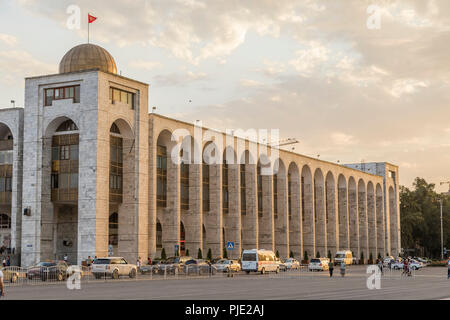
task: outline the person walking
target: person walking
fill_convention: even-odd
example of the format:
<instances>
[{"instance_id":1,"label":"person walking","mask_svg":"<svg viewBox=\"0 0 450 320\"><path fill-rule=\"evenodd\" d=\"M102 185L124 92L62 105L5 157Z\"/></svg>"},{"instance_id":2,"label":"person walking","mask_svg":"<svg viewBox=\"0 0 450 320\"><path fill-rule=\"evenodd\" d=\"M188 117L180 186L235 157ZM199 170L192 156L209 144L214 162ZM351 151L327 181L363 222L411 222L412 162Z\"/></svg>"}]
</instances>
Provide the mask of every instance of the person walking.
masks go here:
<instances>
[{"instance_id":1,"label":"person walking","mask_svg":"<svg viewBox=\"0 0 450 320\"><path fill-rule=\"evenodd\" d=\"M448 279L450 279L450 257L448 260Z\"/></svg>"},{"instance_id":2,"label":"person walking","mask_svg":"<svg viewBox=\"0 0 450 320\"><path fill-rule=\"evenodd\" d=\"M3 273L0 269L0 298L5 296L4 278L4 277Z\"/></svg>"},{"instance_id":3,"label":"person walking","mask_svg":"<svg viewBox=\"0 0 450 320\"><path fill-rule=\"evenodd\" d=\"M6 267L6 259L4 256L2 262L3 267Z\"/></svg>"},{"instance_id":4,"label":"person walking","mask_svg":"<svg viewBox=\"0 0 450 320\"><path fill-rule=\"evenodd\" d=\"M330 260L328 264L329 270L330 278L334 276L333 275L334 265L332 261Z\"/></svg>"},{"instance_id":5,"label":"person walking","mask_svg":"<svg viewBox=\"0 0 450 320\"><path fill-rule=\"evenodd\" d=\"M7 256L6 262L6 266L9 267L11 266L11 261L10 256Z\"/></svg>"},{"instance_id":6,"label":"person walking","mask_svg":"<svg viewBox=\"0 0 450 320\"><path fill-rule=\"evenodd\" d=\"M381 273L382 276L383 274L383 264L381 259L378 259L378 266Z\"/></svg>"},{"instance_id":7,"label":"person walking","mask_svg":"<svg viewBox=\"0 0 450 320\"><path fill-rule=\"evenodd\" d=\"M346 276L345 275L345 270L346 266L344 261L342 261L340 267L340 272L342 277Z\"/></svg>"},{"instance_id":8,"label":"person walking","mask_svg":"<svg viewBox=\"0 0 450 320\"><path fill-rule=\"evenodd\" d=\"M65 254L63 259L65 263L66 262L67 264L68 258L67 254Z\"/></svg>"},{"instance_id":9,"label":"person walking","mask_svg":"<svg viewBox=\"0 0 450 320\"><path fill-rule=\"evenodd\" d=\"M136 264L137 268L138 272L139 271L142 264L142 260L141 257L138 257Z\"/></svg>"}]
</instances>

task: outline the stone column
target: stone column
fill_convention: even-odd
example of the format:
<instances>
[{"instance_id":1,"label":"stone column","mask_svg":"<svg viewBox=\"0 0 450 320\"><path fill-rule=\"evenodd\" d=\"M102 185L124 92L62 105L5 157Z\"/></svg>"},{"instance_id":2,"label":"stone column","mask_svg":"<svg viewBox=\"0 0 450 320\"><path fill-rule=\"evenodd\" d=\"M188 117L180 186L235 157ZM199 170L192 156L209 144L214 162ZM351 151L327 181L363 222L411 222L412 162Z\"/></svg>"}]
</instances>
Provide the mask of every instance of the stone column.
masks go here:
<instances>
[{"instance_id":1,"label":"stone column","mask_svg":"<svg viewBox=\"0 0 450 320\"><path fill-rule=\"evenodd\" d=\"M348 223L349 223L348 214L348 201L347 188L339 186L338 191L338 208L339 240L339 250L350 250L349 240Z\"/></svg>"},{"instance_id":2,"label":"stone column","mask_svg":"<svg viewBox=\"0 0 450 320\"><path fill-rule=\"evenodd\" d=\"M268 175L261 175L262 181L262 217L259 217L259 248L269 250L275 250L274 235L274 228L273 205L273 195L272 191L273 185L272 176Z\"/></svg>"},{"instance_id":3,"label":"stone column","mask_svg":"<svg viewBox=\"0 0 450 320\"><path fill-rule=\"evenodd\" d=\"M302 234L302 219L301 212L300 185L298 177L291 176L291 212L288 216L289 236L289 251L293 252L295 258L299 259L303 259Z\"/></svg>"},{"instance_id":4,"label":"stone column","mask_svg":"<svg viewBox=\"0 0 450 320\"><path fill-rule=\"evenodd\" d=\"M375 199L373 189L370 189L367 196L368 229L369 255L372 254L374 261L376 261L378 253L377 244L377 231L375 212Z\"/></svg>"},{"instance_id":5,"label":"stone column","mask_svg":"<svg viewBox=\"0 0 450 320\"><path fill-rule=\"evenodd\" d=\"M226 229L228 239L225 240L234 242L235 246L233 250L229 250L228 253L229 258L235 259L239 259L241 252L241 229L240 206L240 179L239 164L230 164L228 167L228 181L229 203L229 212L224 222ZM223 244L226 246L226 243Z\"/></svg>"},{"instance_id":6,"label":"stone column","mask_svg":"<svg viewBox=\"0 0 450 320\"><path fill-rule=\"evenodd\" d=\"M277 203L278 209L278 216L275 220L275 241L276 249L279 253L281 258L289 258L289 228L288 205L288 183L286 175L284 172L279 172L278 176L273 176L273 179L279 178L277 184L278 190Z\"/></svg>"},{"instance_id":7,"label":"stone column","mask_svg":"<svg viewBox=\"0 0 450 320\"><path fill-rule=\"evenodd\" d=\"M201 164L191 164L189 167L189 210L185 214L184 219L184 223L186 234L186 249L188 249L190 254L193 258L197 258L198 251L202 246L202 214L201 173Z\"/></svg>"},{"instance_id":8,"label":"stone column","mask_svg":"<svg viewBox=\"0 0 450 320\"><path fill-rule=\"evenodd\" d=\"M209 166L210 168L210 212L209 212L206 220L207 242L212 252L212 257L223 257L223 247L222 230L223 226L222 193L222 166L219 164L213 164Z\"/></svg>"},{"instance_id":9,"label":"stone column","mask_svg":"<svg viewBox=\"0 0 450 320\"><path fill-rule=\"evenodd\" d=\"M180 245L180 166L171 160L169 150L168 149L167 168L167 207L164 211L164 215L166 215L163 222L163 247L166 250L167 256L174 256L176 252L174 247Z\"/></svg>"},{"instance_id":10,"label":"stone column","mask_svg":"<svg viewBox=\"0 0 450 320\"><path fill-rule=\"evenodd\" d=\"M366 191L358 191L358 203L359 237L359 246L360 250L358 256L359 259L362 251L366 262L369 257L368 247L367 226L367 212L366 195Z\"/></svg>"},{"instance_id":11,"label":"stone column","mask_svg":"<svg viewBox=\"0 0 450 320\"><path fill-rule=\"evenodd\" d=\"M356 190L349 189L348 197L349 209L349 227L350 249L354 254L357 259L360 255L359 252L359 231L358 216L358 212L357 197Z\"/></svg>"},{"instance_id":12,"label":"stone column","mask_svg":"<svg viewBox=\"0 0 450 320\"><path fill-rule=\"evenodd\" d=\"M311 182L304 181L302 194L303 200L303 214L303 222L302 220L303 228L303 248L308 254L309 259L316 256L315 238L314 208L313 201L314 200L313 193L313 187Z\"/></svg>"},{"instance_id":13,"label":"stone column","mask_svg":"<svg viewBox=\"0 0 450 320\"><path fill-rule=\"evenodd\" d=\"M243 249L258 249L258 225L257 202L257 179L256 181L257 172L256 165L252 164L246 164L245 167L246 191L246 215L242 217L242 235Z\"/></svg>"},{"instance_id":14,"label":"stone column","mask_svg":"<svg viewBox=\"0 0 450 320\"><path fill-rule=\"evenodd\" d=\"M385 228L384 223L383 198L382 193L377 191L376 204L376 215L377 221L376 225L377 239L377 250L378 248L377 257L379 253L382 257L386 257L385 241Z\"/></svg>"},{"instance_id":15,"label":"stone column","mask_svg":"<svg viewBox=\"0 0 450 320\"><path fill-rule=\"evenodd\" d=\"M338 232L338 226L336 212L337 202L337 198L335 192L335 186L333 182L329 181L326 185L326 210L328 218L326 222L327 230L327 254L329 250L333 258L335 256L338 246L339 239Z\"/></svg>"},{"instance_id":16,"label":"stone column","mask_svg":"<svg viewBox=\"0 0 450 320\"><path fill-rule=\"evenodd\" d=\"M325 189L322 183L315 183L314 188L315 186L315 248L314 256L318 251L321 257L326 257L327 253L326 242L326 231L325 206Z\"/></svg>"}]
</instances>

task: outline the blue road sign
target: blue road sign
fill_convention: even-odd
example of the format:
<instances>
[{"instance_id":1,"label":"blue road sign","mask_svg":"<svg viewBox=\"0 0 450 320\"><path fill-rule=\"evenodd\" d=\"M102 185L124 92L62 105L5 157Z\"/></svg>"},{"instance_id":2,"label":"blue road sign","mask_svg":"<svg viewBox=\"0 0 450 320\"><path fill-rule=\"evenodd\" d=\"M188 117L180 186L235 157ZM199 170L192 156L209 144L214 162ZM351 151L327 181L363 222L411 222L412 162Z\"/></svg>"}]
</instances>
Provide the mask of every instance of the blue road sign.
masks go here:
<instances>
[{"instance_id":1,"label":"blue road sign","mask_svg":"<svg viewBox=\"0 0 450 320\"><path fill-rule=\"evenodd\" d=\"M230 241L228 241L227 244L227 249L229 250L233 250L234 248L234 242Z\"/></svg>"}]
</instances>

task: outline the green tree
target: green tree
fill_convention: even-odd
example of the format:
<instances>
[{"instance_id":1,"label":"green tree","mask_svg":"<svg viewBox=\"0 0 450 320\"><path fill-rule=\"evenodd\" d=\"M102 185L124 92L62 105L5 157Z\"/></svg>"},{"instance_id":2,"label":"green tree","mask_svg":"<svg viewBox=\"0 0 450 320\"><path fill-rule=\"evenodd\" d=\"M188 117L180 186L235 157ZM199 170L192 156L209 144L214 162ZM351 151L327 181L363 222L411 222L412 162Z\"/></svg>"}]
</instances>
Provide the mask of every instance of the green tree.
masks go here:
<instances>
[{"instance_id":1,"label":"green tree","mask_svg":"<svg viewBox=\"0 0 450 320\"><path fill-rule=\"evenodd\" d=\"M290 251L290 255L289 256L290 258L294 258L294 254L293 251Z\"/></svg>"},{"instance_id":2,"label":"green tree","mask_svg":"<svg viewBox=\"0 0 450 320\"><path fill-rule=\"evenodd\" d=\"M360 263L364 264L364 253L365 252L361 251L360 258Z\"/></svg>"},{"instance_id":3,"label":"green tree","mask_svg":"<svg viewBox=\"0 0 450 320\"><path fill-rule=\"evenodd\" d=\"M211 261L212 259L212 252L210 247L208 250L207 256L207 260Z\"/></svg>"},{"instance_id":4,"label":"green tree","mask_svg":"<svg viewBox=\"0 0 450 320\"><path fill-rule=\"evenodd\" d=\"M320 258L320 253L321 252L317 251L316 256L316 258Z\"/></svg>"},{"instance_id":5,"label":"green tree","mask_svg":"<svg viewBox=\"0 0 450 320\"><path fill-rule=\"evenodd\" d=\"M276 252L276 257L279 258L280 256L278 249Z\"/></svg>"},{"instance_id":6,"label":"green tree","mask_svg":"<svg viewBox=\"0 0 450 320\"><path fill-rule=\"evenodd\" d=\"M328 254L327 255L328 259L332 260L330 259L332 259L332 255L330 250L328 250Z\"/></svg>"},{"instance_id":7,"label":"green tree","mask_svg":"<svg viewBox=\"0 0 450 320\"><path fill-rule=\"evenodd\" d=\"M308 253L306 250L304 253L304 260L307 261L309 260Z\"/></svg>"},{"instance_id":8,"label":"green tree","mask_svg":"<svg viewBox=\"0 0 450 320\"><path fill-rule=\"evenodd\" d=\"M167 258L165 248L162 248L161 255L161 260L166 260Z\"/></svg>"},{"instance_id":9,"label":"green tree","mask_svg":"<svg viewBox=\"0 0 450 320\"><path fill-rule=\"evenodd\" d=\"M202 255L202 251L200 247L198 250L198 259L203 259Z\"/></svg>"},{"instance_id":10,"label":"green tree","mask_svg":"<svg viewBox=\"0 0 450 320\"><path fill-rule=\"evenodd\" d=\"M223 250L223 255L224 259L228 259L228 253L226 247L224 247Z\"/></svg>"},{"instance_id":11,"label":"green tree","mask_svg":"<svg viewBox=\"0 0 450 320\"><path fill-rule=\"evenodd\" d=\"M191 255L189 253L189 249L187 249L186 252L186 256L187 256Z\"/></svg>"}]
</instances>

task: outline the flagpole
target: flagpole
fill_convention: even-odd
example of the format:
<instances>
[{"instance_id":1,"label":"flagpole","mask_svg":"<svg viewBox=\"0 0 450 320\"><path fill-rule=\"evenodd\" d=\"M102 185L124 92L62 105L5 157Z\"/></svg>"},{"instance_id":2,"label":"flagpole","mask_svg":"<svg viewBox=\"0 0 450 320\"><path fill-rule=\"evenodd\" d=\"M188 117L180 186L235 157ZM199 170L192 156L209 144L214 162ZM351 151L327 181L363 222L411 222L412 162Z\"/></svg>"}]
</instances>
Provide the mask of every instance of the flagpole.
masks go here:
<instances>
[{"instance_id":1,"label":"flagpole","mask_svg":"<svg viewBox=\"0 0 450 320\"><path fill-rule=\"evenodd\" d=\"M88 13L88 45L90 41L90 28L89 17L90 13Z\"/></svg>"}]
</instances>

